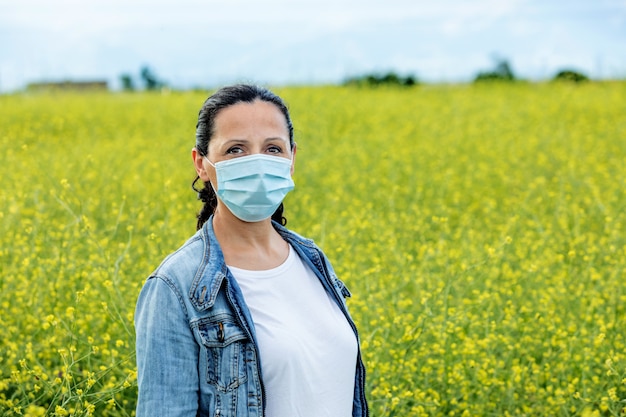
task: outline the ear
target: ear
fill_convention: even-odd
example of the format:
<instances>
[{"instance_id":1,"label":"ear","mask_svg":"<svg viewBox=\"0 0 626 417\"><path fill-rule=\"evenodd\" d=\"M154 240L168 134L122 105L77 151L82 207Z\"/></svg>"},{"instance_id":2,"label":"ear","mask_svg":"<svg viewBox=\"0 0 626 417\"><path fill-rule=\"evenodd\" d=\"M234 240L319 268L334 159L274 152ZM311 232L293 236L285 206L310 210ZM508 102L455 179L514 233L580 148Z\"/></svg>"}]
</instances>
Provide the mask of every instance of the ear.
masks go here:
<instances>
[{"instance_id":1,"label":"ear","mask_svg":"<svg viewBox=\"0 0 626 417\"><path fill-rule=\"evenodd\" d=\"M292 149L292 161L291 166L290 173L293 177L293 174L295 170L295 165L297 146L295 142L294 143Z\"/></svg>"},{"instance_id":2,"label":"ear","mask_svg":"<svg viewBox=\"0 0 626 417\"><path fill-rule=\"evenodd\" d=\"M194 147L191 153L192 158L197 174L203 182L209 182L209 175L206 168L206 164L205 159L198 150Z\"/></svg>"}]
</instances>

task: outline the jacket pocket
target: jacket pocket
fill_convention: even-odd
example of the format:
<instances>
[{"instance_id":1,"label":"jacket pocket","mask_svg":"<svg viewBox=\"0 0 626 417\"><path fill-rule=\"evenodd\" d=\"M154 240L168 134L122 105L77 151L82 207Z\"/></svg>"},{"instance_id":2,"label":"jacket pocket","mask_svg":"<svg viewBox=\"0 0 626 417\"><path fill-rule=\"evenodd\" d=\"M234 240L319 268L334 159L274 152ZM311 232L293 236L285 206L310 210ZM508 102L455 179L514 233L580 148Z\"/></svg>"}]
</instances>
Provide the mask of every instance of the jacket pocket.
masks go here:
<instances>
[{"instance_id":1,"label":"jacket pocket","mask_svg":"<svg viewBox=\"0 0 626 417\"><path fill-rule=\"evenodd\" d=\"M242 329L234 323L226 321L219 321L215 322L201 323L198 328L202 341L206 351L207 361L207 371L206 373L207 383L215 386L220 390L225 392L230 391L235 389L247 381L247 376L245 362L245 345L247 337Z\"/></svg>"}]
</instances>

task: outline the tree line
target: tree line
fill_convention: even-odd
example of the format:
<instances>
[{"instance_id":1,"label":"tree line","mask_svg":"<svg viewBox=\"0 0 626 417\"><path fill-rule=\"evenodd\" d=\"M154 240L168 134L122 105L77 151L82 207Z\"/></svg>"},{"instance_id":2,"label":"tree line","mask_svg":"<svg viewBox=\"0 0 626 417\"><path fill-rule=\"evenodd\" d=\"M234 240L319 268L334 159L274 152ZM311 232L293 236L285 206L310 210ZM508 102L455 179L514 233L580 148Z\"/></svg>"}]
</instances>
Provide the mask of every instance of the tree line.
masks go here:
<instances>
[{"instance_id":1,"label":"tree line","mask_svg":"<svg viewBox=\"0 0 626 417\"><path fill-rule=\"evenodd\" d=\"M392 71L385 73L377 73L347 78L342 84L347 85L365 87L374 87L383 85L392 86L409 87L419 85L420 82L415 75L401 76ZM473 79L473 83L498 82L510 82L523 81L514 72L508 60L504 59L496 60L494 67L490 70L482 71L478 72ZM552 78L553 81L564 81L578 83L589 81L589 77L580 71L573 69L561 69Z\"/></svg>"},{"instance_id":2,"label":"tree line","mask_svg":"<svg viewBox=\"0 0 626 417\"><path fill-rule=\"evenodd\" d=\"M368 87L389 86L408 87L412 87L420 84L420 80L413 74L403 76L391 71L381 73L372 73L346 78L342 84L347 86ZM124 91L134 91L143 86L143 89L149 91L160 90L167 87L167 83L158 77L150 67L145 66L141 68L139 75L141 85L136 84L132 75L128 73L121 74L120 77L121 86ZM473 79L473 83L498 82L509 82L522 81L514 72L508 60L504 59L496 60L495 66L490 70L479 71ZM589 77L583 73L574 69L561 69L552 78L553 81L564 81L578 83L589 81Z\"/></svg>"}]
</instances>

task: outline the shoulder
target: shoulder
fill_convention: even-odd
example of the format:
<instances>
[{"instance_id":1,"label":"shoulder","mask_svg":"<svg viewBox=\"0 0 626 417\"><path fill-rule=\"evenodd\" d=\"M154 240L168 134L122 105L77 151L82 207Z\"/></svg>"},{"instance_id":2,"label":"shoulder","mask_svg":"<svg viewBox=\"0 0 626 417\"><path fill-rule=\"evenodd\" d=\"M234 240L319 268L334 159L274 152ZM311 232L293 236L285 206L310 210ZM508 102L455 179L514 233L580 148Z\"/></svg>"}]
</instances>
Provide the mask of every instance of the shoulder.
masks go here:
<instances>
[{"instance_id":1,"label":"shoulder","mask_svg":"<svg viewBox=\"0 0 626 417\"><path fill-rule=\"evenodd\" d=\"M177 249L168 255L150 275L147 280L159 278L165 281L171 286L181 287L183 290L189 287L198 270L201 268L206 256L203 254L208 253L206 242L200 231L196 233Z\"/></svg>"},{"instance_id":2,"label":"shoulder","mask_svg":"<svg viewBox=\"0 0 626 417\"><path fill-rule=\"evenodd\" d=\"M177 298L182 298L185 276L194 275L194 270L198 268L198 262L193 261L197 258L197 253L202 250L203 245L201 237L196 233L177 249L165 257L158 266L148 277L143 285L140 297L148 293L153 293L159 288L164 289L169 287L172 292L177 294Z\"/></svg>"},{"instance_id":3,"label":"shoulder","mask_svg":"<svg viewBox=\"0 0 626 417\"><path fill-rule=\"evenodd\" d=\"M195 278L202 267L205 257L203 253L208 252L202 233L197 232L176 250L165 257L159 265L148 277L143 285L138 298L136 308L136 320L151 311L157 315L159 310L166 310L171 312L178 310L173 307L179 304L185 315L189 315L189 292ZM145 312L140 314L141 310Z\"/></svg>"},{"instance_id":4,"label":"shoulder","mask_svg":"<svg viewBox=\"0 0 626 417\"><path fill-rule=\"evenodd\" d=\"M304 237L296 232L285 227L276 222L272 222L275 229L286 241L293 245L304 246L321 252L321 250L315 243L312 239Z\"/></svg>"},{"instance_id":5,"label":"shoulder","mask_svg":"<svg viewBox=\"0 0 626 417\"><path fill-rule=\"evenodd\" d=\"M145 285L152 280L163 280L175 292L184 295L183 299L185 303L190 303L196 310L201 311L209 307L214 303L222 281L226 276L227 270L221 249L210 225L205 224L201 229L178 249L166 257L153 273L149 277ZM207 290L211 297L207 299Z\"/></svg>"},{"instance_id":6,"label":"shoulder","mask_svg":"<svg viewBox=\"0 0 626 417\"><path fill-rule=\"evenodd\" d=\"M296 251L300 257L309 261L311 266L313 266L321 273L328 272L332 273L332 267L328 259L322 250L312 239L306 238L297 233L282 226L277 223L273 223L274 227L284 240L288 242Z\"/></svg>"},{"instance_id":7,"label":"shoulder","mask_svg":"<svg viewBox=\"0 0 626 417\"><path fill-rule=\"evenodd\" d=\"M305 257L310 261L309 265L314 267L323 275L327 275L335 289L345 298L352 296L347 287L337 276L331 263L325 254L312 239L306 238L295 232L284 227L277 223L272 223L281 236L294 247L301 257Z\"/></svg>"}]
</instances>

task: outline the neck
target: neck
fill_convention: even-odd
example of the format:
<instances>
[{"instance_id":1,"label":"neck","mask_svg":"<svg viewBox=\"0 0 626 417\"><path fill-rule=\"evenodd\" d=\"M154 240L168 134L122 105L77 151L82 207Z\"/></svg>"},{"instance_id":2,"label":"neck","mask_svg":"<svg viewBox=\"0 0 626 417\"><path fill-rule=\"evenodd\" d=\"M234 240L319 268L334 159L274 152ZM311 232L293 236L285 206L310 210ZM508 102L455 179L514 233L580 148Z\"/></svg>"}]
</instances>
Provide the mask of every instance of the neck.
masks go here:
<instances>
[{"instance_id":1,"label":"neck","mask_svg":"<svg viewBox=\"0 0 626 417\"><path fill-rule=\"evenodd\" d=\"M213 226L216 236L222 247L258 247L260 248L270 246L277 235L270 218L257 222L245 222L239 219L225 208L218 205L213 217Z\"/></svg>"},{"instance_id":2,"label":"neck","mask_svg":"<svg viewBox=\"0 0 626 417\"><path fill-rule=\"evenodd\" d=\"M213 228L223 253L226 264L244 269L255 270L265 270L273 268L281 264L288 257L289 247L287 243L278 233L271 224L271 219L251 223L241 221L225 208L218 205L213 218Z\"/></svg>"}]
</instances>

